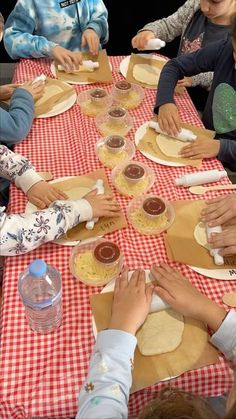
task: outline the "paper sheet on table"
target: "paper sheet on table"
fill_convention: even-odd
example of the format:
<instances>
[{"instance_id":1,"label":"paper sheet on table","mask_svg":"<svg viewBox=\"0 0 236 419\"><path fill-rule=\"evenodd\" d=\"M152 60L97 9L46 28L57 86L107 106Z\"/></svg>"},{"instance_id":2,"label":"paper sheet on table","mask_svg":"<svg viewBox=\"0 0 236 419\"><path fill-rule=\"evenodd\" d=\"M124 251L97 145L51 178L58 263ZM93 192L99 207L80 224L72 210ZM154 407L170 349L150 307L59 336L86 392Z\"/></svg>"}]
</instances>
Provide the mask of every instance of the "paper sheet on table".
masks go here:
<instances>
[{"instance_id":1,"label":"paper sheet on table","mask_svg":"<svg viewBox=\"0 0 236 419\"><path fill-rule=\"evenodd\" d=\"M91 72L87 71L78 73L67 73L63 71L58 71L56 66L56 72L57 78L63 81L67 81L69 80L76 83L76 82L80 83L87 82L95 82L108 83L112 82L112 72L109 63L108 57L105 49L100 50L97 56L93 56L92 54L82 52L83 60L91 60L95 62L99 62L99 68L95 69Z\"/></svg>"},{"instance_id":2,"label":"paper sheet on table","mask_svg":"<svg viewBox=\"0 0 236 419\"><path fill-rule=\"evenodd\" d=\"M55 105L64 101L75 93L75 91L72 87L67 85L59 80L52 79L48 77L45 82L44 92L42 97L35 102L35 115L38 116L45 114L51 110Z\"/></svg>"},{"instance_id":3,"label":"paper sheet on table","mask_svg":"<svg viewBox=\"0 0 236 419\"><path fill-rule=\"evenodd\" d=\"M204 324L194 319L185 318L185 324L182 341L177 349L169 353L153 356L143 356L136 347L134 359L133 381L131 393L152 385L163 379L179 375L187 371L199 368L219 362L217 351L208 341L208 335ZM111 314L111 310L113 293L104 293L90 296L90 301L92 312L94 316L96 325L98 331L104 330L108 327Z\"/></svg>"},{"instance_id":4,"label":"paper sheet on table","mask_svg":"<svg viewBox=\"0 0 236 419\"><path fill-rule=\"evenodd\" d=\"M89 230L85 228L85 222L81 223L69 230L63 238L70 240L82 240L93 237L102 236L108 233L127 227L126 217L122 214L117 217L101 217L95 225L93 230ZM105 192L107 194L113 195L108 183L107 177L104 169L98 169L98 170L91 172L81 176L74 177L72 178L52 184L66 193L71 190L81 187L85 187L90 189L94 188L95 184L98 179L103 179L104 182Z\"/></svg>"},{"instance_id":5,"label":"paper sheet on table","mask_svg":"<svg viewBox=\"0 0 236 419\"><path fill-rule=\"evenodd\" d=\"M176 201L171 203L175 211L175 219L173 224L167 231L165 235L165 242L167 254L170 260L178 261L185 264L208 269L215 269L236 268L236 256L228 257L224 257L224 265L219 266L215 264L213 259L208 250L197 243L194 237L194 230L200 219L201 210L206 207L205 201L203 200L192 201L188 200Z\"/></svg>"},{"instance_id":6,"label":"paper sheet on table","mask_svg":"<svg viewBox=\"0 0 236 419\"><path fill-rule=\"evenodd\" d=\"M147 128L146 132L143 137L139 142L137 148L141 151L148 153L164 161L170 162L174 162L191 166L199 168L202 164L202 160L200 159L193 160L188 158L181 158L170 157L164 154L160 149L156 142L156 138L158 134L155 130L151 128ZM215 135L215 132L204 128L197 127L181 122L181 127L188 129L195 133L197 135L197 139L206 140L213 139ZM189 142L182 142L183 147L189 144ZM158 117L153 120L158 121Z\"/></svg>"},{"instance_id":7,"label":"paper sheet on table","mask_svg":"<svg viewBox=\"0 0 236 419\"><path fill-rule=\"evenodd\" d=\"M149 84L143 83L139 81L134 78L133 73L133 69L135 65L140 64L147 64L151 66L160 70L162 70L167 61L157 60L153 58L149 57L145 58L138 54L131 54L127 73L126 77L127 81L131 82L132 83L138 84L145 88L151 88L155 89L158 88L154 86ZM183 94L185 92L185 88L181 87L176 87L175 89L175 93L179 94Z\"/></svg>"}]
</instances>

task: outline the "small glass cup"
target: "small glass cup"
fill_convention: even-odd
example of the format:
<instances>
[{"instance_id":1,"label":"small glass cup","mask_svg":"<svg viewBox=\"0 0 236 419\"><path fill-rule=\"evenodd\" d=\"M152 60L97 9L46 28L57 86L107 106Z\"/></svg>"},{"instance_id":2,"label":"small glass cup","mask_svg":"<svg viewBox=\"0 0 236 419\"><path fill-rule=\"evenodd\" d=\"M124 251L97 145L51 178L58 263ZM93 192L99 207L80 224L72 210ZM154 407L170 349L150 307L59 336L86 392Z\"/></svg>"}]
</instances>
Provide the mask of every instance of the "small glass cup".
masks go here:
<instances>
[{"instance_id":1,"label":"small glass cup","mask_svg":"<svg viewBox=\"0 0 236 419\"><path fill-rule=\"evenodd\" d=\"M133 120L127 111L123 108L119 106L112 106L104 112L98 115L95 120L96 125L99 132L104 136L116 135L125 136L133 126Z\"/></svg>"},{"instance_id":2,"label":"small glass cup","mask_svg":"<svg viewBox=\"0 0 236 419\"><path fill-rule=\"evenodd\" d=\"M88 116L92 116L92 117L96 116L107 109L111 106L113 100L111 96L105 89L97 88L95 89L91 89L80 93L77 98L77 103L80 107L82 112Z\"/></svg>"},{"instance_id":3,"label":"small glass cup","mask_svg":"<svg viewBox=\"0 0 236 419\"><path fill-rule=\"evenodd\" d=\"M129 160L133 158L136 150L133 142L126 138L122 136L116 135L112 135L105 138L102 138L97 141L95 148L95 152L97 156L100 161L105 167L112 168Z\"/></svg>"},{"instance_id":4,"label":"small glass cup","mask_svg":"<svg viewBox=\"0 0 236 419\"><path fill-rule=\"evenodd\" d=\"M113 87L111 92L114 102L118 104L124 108L128 110L130 109L134 109L138 107L142 101L145 95L144 90L142 87L133 83L130 83L125 80L124 80L117 82Z\"/></svg>"}]
</instances>

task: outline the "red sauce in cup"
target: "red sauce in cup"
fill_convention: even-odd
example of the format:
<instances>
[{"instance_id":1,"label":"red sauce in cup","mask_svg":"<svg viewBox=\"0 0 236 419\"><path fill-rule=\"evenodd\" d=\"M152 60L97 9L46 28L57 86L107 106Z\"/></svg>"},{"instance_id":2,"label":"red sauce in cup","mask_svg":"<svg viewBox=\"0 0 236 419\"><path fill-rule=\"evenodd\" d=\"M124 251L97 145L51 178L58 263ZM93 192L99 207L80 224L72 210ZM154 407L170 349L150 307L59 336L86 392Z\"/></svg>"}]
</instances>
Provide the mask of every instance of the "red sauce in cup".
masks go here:
<instances>
[{"instance_id":1,"label":"red sauce in cup","mask_svg":"<svg viewBox=\"0 0 236 419\"><path fill-rule=\"evenodd\" d=\"M116 135L112 135L107 138L105 143L108 149L115 150L113 151L118 151L118 150L123 148L125 144L125 141L123 137L121 136Z\"/></svg>"},{"instance_id":2,"label":"red sauce in cup","mask_svg":"<svg viewBox=\"0 0 236 419\"><path fill-rule=\"evenodd\" d=\"M90 92L90 95L93 100L100 101L98 100L102 99L107 96L107 94L105 90L103 89L98 89L100 88L96 89L95 89Z\"/></svg>"},{"instance_id":3,"label":"red sauce in cup","mask_svg":"<svg viewBox=\"0 0 236 419\"><path fill-rule=\"evenodd\" d=\"M137 181L144 177L145 171L143 167L139 165L134 163L131 163L127 165L123 171L124 176L129 180L133 181Z\"/></svg>"},{"instance_id":4,"label":"red sauce in cup","mask_svg":"<svg viewBox=\"0 0 236 419\"><path fill-rule=\"evenodd\" d=\"M110 117L118 119L121 118L121 119L125 117L126 113L126 111L122 108L119 107L112 109L109 111L109 115Z\"/></svg>"},{"instance_id":5,"label":"red sauce in cup","mask_svg":"<svg viewBox=\"0 0 236 419\"><path fill-rule=\"evenodd\" d=\"M120 257L120 251L119 247L115 244L109 241L105 241L97 245L94 250L94 256L97 260L98 261L105 264L112 264L116 262Z\"/></svg>"},{"instance_id":6,"label":"red sauce in cup","mask_svg":"<svg viewBox=\"0 0 236 419\"><path fill-rule=\"evenodd\" d=\"M153 216L158 216L163 214L164 213L166 209L166 205L165 204L162 200L157 197L148 197L143 203L143 209L148 215Z\"/></svg>"},{"instance_id":7,"label":"red sauce in cup","mask_svg":"<svg viewBox=\"0 0 236 419\"><path fill-rule=\"evenodd\" d=\"M115 84L116 89L117 89L121 92L127 93L127 92L131 90L131 83L128 82L124 80L120 81L119 81L116 83Z\"/></svg>"}]
</instances>

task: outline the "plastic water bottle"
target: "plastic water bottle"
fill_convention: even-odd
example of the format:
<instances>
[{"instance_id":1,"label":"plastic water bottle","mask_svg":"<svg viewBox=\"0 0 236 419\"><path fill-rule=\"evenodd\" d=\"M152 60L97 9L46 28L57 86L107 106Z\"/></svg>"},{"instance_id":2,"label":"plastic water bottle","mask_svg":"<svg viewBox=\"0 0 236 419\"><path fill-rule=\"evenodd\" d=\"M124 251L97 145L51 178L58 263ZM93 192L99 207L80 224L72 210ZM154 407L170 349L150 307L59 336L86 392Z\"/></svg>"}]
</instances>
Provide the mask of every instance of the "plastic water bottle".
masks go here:
<instances>
[{"instance_id":1,"label":"plastic water bottle","mask_svg":"<svg viewBox=\"0 0 236 419\"><path fill-rule=\"evenodd\" d=\"M22 273L20 275L18 283L18 290L25 308L26 317L30 327L33 331L44 334L51 332L60 326L62 319L62 313L61 300L62 292L61 277L59 271L53 267L47 264L42 260L38 259L31 262L28 268Z\"/></svg>"}]
</instances>

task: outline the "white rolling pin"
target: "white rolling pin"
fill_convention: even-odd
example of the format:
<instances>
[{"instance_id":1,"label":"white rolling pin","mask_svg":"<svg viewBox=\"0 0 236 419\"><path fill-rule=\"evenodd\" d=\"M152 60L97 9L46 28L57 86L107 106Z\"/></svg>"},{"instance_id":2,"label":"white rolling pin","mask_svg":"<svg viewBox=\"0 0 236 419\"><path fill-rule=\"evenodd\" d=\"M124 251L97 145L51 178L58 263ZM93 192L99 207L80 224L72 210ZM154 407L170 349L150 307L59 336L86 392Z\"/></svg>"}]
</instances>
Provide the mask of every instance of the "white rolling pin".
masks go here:
<instances>
[{"instance_id":1,"label":"white rolling pin","mask_svg":"<svg viewBox=\"0 0 236 419\"><path fill-rule=\"evenodd\" d=\"M85 68L90 69L94 69L99 68L99 62L95 62L91 60L86 60L82 61L82 64ZM61 71L67 71L63 66L59 64L58 66L58 70ZM77 70L79 69L75 70L74 71L79 71ZM71 71L72 73L73 71L73 70Z\"/></svg>"},{"instance_id":2,"label":"white rolling pin","mask_svg":"<svg viewBox=\"0 0 236 419\"><path fill-rule=\"evenodd\" d=\"M34 84L39 81L41 81L45 82L46 78L47 77L43 74L41 74L41 75L36 77L32 82L32 84Z\"/></svg>"},{"instance_id":3,"label":"white rolling pin","mask_svg":"<svg viewBox=\"0 0 236 419\"><path fill-rule=\"evenodd\" d=\"M211 170L193 173L190 173L186 174L179 178L175 179L175 185L180 186L189 187L187 186L192 186L201 185L206 183L215 182L221 179L222 178L227 176L227 172L224 170L222 171L214 169L216 170Z\"/></svg>"},{"instance_id":4,"label":"white rolling pin","mask_svg":"<svg viewBox=\"0 0 236 419\"><path fill-rule=\"evenodd\" d=\"M146 44L144 48L146 50L158 50L164 47L165 47L166 43L165 42L158 38L152 38L154 39L149 39Z\"/></svg>"},{"instance_id":5,"label":"white rolling pin","mask_svg":"<svg viewBox=\"0 0 236 419\"><path fill-rule=\"evenodd\" d=\"M104 184L103 179L98 179L95 185L94 189L97 189L97 195L105 194L104 193ZM85 229L92 230L94 228L94 224L98 221L98 218L95 218L90 221L87 222L85 227L87 228Z\"/></svg>"},{"instance_id":6,"label":"white rolling pin","mask_svg":"<svg viewBox=\"0 0 236 419\"><path fill-rule=\"evenodd\" d=\"M169 308L170 306L161 299L157 294L153 293L149 309L149 313L161 311Z\"/></svg>"},{"instance_id":7,"label":"white rolling pin","mask_svg":"<svg viewBox=\"0 0 236 419\"><path fill-rule=\"evenodd\" d=\"M224 260L222 256L219 254L219 250L221 249L210 249L210 254L214 259L214 263L217 265L222 265L224 264ZM206 231L208 240L210 238L212 233L220 233L222 232L222 228L221 226L209 227L207 224L206 227Z\"/></svg>"},{"instance_id":8,"label":"white rolling pin","mask_svg":"<svg viewBox=\"0 0 236 419\"><path fill-rule=\"evenodd\" d=\"M175 137L172 137L184 142L189 141L195 141L197 137L192 131L184 128L181 128L181 130L179 134ZM163 131L161 129L158 123L159 122L151 121L150 121L148 125L150 129L151 128L154 129L156 132L161 133L166 135L167 134Z\"/></svg>"}]
</instances>

